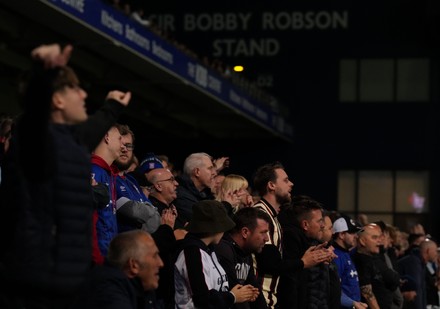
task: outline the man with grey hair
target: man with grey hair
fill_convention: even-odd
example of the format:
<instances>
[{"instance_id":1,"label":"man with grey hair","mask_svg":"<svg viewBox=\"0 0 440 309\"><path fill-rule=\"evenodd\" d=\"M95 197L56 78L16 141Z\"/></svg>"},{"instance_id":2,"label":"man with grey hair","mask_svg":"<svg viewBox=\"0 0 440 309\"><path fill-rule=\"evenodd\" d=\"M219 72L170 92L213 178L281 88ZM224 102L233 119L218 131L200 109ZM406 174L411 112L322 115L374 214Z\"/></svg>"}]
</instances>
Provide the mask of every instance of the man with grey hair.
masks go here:
<instances>
[{"instance_id":1,"label":"man with grey hair","mask_svg":"<svg viewBox=\"0 0 440 309\"><path fill-rule=\"evenodd\" d=\"M211 192L211 188L213 180L217 173L216 167L211 156L206 153L192 153L185 159L183 167L183 174L176 179L179 184L177 188L177 197L174 203L178 213L179 214L176 220L175 228L180 228L184 227L186 223L190 221L192 217L192 208L195 203L202 200L211 199L215 199Z\"/></svg>"},{"instance_id":2,"label":"man with grey hair","mask_svg":"<svg viewBox=\"0 0 440 309\"><path fill-rule=\"evenodd\" d=\"M159 255L159 251L151 235L144 231L140 230L133 230L118 234L111 242L105 264L94 269L89 284L85 287L83 296L80 301L75 304L72 308L77 308L86 309L90 308L97 309L103 308L108 309L130 309L143 308L150 309L157 308L154 291L158 286L160 268L163 267L163 263Z\"/></svg>"}]
</instances>

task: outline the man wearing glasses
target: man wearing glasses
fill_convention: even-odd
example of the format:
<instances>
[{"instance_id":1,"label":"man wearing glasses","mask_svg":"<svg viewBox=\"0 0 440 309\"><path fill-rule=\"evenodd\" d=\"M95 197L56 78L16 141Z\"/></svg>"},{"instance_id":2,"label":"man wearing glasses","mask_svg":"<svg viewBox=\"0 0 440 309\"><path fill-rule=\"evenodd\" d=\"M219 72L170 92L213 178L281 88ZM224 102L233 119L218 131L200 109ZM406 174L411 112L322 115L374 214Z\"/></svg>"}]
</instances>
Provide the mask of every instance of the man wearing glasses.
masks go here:
<instances>
[{"instance_id":1,"label":"man wearing glasses","mask_svg":"<svg viewBox=\"0 0 440 309\"><path fill-rule=\"evenodd\" d=\"M165 168L157 168L150 171L147 176L147 180L152 184L149 197L153 205L157 207L160 213L167 211L170 211L174 216L175 219L178 215L175 206L171 203L177 198L177 188L179 184L175 179L170 170ZM160 249L160 255L164 263L164 267L159 271L159 287L156 291L156 295L159 302L163 304L165 308L174 308L174 273L173 256L176 249L176 240L183 239L187 232L182 229L178 229L174 230L175 240L172 242L168 242L168 247Z\"/></svg>"},{"instance_id":2,"label":"man wearing glasses","mask_svg":"<svg viewBox=\"0 0 440 309\"><path fill-rule=\"evenodd\" d=\"M122 137L123 150L114 163L119 169L119 173L117 177L117 181L116 190L117 200L116 204L118 229L119 233L125 231L136 229L143 229L149 233L153 233L157 230L161 223L160 214L143 192L135 178L126 172L133 162L134 138L134 134L127 125L118 124L117 127Z\"/></svg>"}]
</instances>

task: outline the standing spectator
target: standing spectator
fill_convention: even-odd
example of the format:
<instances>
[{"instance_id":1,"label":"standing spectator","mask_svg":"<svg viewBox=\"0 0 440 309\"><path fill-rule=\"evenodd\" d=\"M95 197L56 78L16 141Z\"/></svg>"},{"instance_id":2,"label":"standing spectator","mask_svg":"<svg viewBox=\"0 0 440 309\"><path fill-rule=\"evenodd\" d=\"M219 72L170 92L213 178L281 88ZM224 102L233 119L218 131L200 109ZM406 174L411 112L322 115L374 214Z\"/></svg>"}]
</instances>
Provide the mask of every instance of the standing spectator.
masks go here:
<instances>
[{"instance_id":1,"label":"standing spectator","mask_svg":"<svg viewBox=\"0 0 440 309\"><path fill-rule=\"evenodd\" d=\"M409 254L398 260L398 270L401 276L407 275L413 278L415 282L417 295L414 301L414 307L417 309L425 309L427 305L426 282L426 264L429 262L436 262L438 253L437 252L438 245L433 240L425 239L419 246L418 248L413 248Z\"/></svg>"},{"instance_id":2,"label":"standing spectator","mask_svg":"<svg viewBox=\"0 0 440 309\"><path fill-rule=\"evenodd\" d=\"M122 137L115 125L109 130L96 148L92 156L92 180L104 184L108 187L110 199L105 207L99 209L95 212L94 217L96 232L96 240L93 245L98 246L99 250L94 249L94 256L95 262L100 263L101 258L99 256L105 257L111 240L118 233L118 229L116 215L117 206L116 204L117 198L116 185L116 181L119 171L113 163L121 154L125 147L122 142Z\"/></svg>"},{"instance_id":3,"label":"standing spectator","mask_svg":"<svg viewBox=\"0 0 440 309\"><path fill-rule=\"evenodd\" d=\"M0 304L1 308L9 308L15 303L27 308L64 308L71 303L89 271L92 257L92 219L93 207L92 188L90 184L90 154L129 102L131 94L113 90L107 94L107 103L91 117L87 115L85 105L87 94L80 86L77 75L67 64L73 49L70 44L62 48L57 44L39 46L30 53L35 62L24 92L23 101L24 112L18 119L12 135L11 145L6 159L0 196L3 215L0 226L0 233L2 248L0 255L1 273L1 292L10 303Z\"/></svg>"},{"instance_id":4,"label":"standing spectator","mask_svg":"<svg viewBox=\"0 0 440 309\"><path fill-rule=\"evenodd\" d=\"M130 174L126 172L133 160L134 138L134 133L125 125L117 124L116 126L122 137L122 142L124 146L120 155L114 162L119 171L117 178L116 192L117 202L117 212L118 232L121 232L134 229L142 229L150 233L155 233L161 224L161 217L156 207L152 205L149 199L145 196L136 179ZM174 227L174 219L171 226Z\"/></svg>"},{"instance_id":5,"label":"standing spectator","mask_svg":"<svg viewBox=\"0 0 440 309\"><path fill-rule=\"evenodd\" d=\"M159 255L159 251L152 237L147 233L141 230L134 230L120 233L111 241L108 252L105 264L101 266L97 266L92 273L91 280L84 290L83 299L72 308L77 309L154 309L158 308L155 298L154 291L158 288L159 274L159 270L163 267L163 263Z\"/></svg>"},{"instance_id":6,"label":"standing spectator","mask_svg":"<svg viewBox=\"0 0 440 309\"><path fill-rule=\"evenodd\" d=\"M225 207L227 211L228 215L232 216L239 208L243 207L245 200L244 200L249 194L247 190L248 188L248 182L244 176L234 174L230 174L226 176L221 184L220 188L216 197L216 200L221 201Z\"/></svg>"},{"instance_id":7,"label":"standing spectator","mask_svg":"<svg viewBox=\"0 0 440 309\"><path fill-rule=\"evenodd\" d=\"M381 244L381 230L379 226L373 222L363 227L359 234L356 251L352 257L358 273L362 299L368 304L368 308L391 308L393 300L393 293L400 283L399 276L395 271L389 268L379 255Z\"/></svg>"},{"instance_id":8,"label":"standing spectator","mask_svg":"<svg viewBox=\"0 0 440 309\"><path fill-rule=\"evenodd\" d=\"M202 200L212 200L214 197L211 192L211 188L214 178L217 173L211 156L206 153L192 153L185 159L183 167L183 174L177 178L179 185L177 189L177 197L174 203L179 215L176 221L176 228L180 228L184 227L186 223L190 221L192 217L192 208L195 203Z\"/></svg>"},{"instance_id":9,"label":"standing spectator","mask_svg":"<svg viewBox=\"0 0 440 309\"><path fill-rule=\"evenodd\" d=\"M310 267L324 261L330 257L318 247L306 248L300 255L294 250L285 255L284 251L287 245L291 245L290 241L283 240L286 235L286 231L282 232L280 223L278 220L281 206L291 202L291 193L293 186L282 164L278 162L274 162L262 166L258 168L254 176L254 187L262 198L253 206L267 213L271 219L269 231L269 239L266 243L261 252L254 254L256 263L254 265L259 283L262 287L262 291L269 308L275 308L278 296L277 291L278 282L280 274L287 274L292 276L302 269ZM287 293L294 293L294 291L288 289Z\"/></svg>"},{"instance_id":10,"label":"standing spectator","mask_svg":"<svg viewBox=\"0 0 440 309\"><path fill-rule=\"evenodd\" d=\"M118 158L114 162L119 172L117 179L117 197L119 198L124 196L132 200L136 200L142 202L148 201L147 197L143 193L139 188L137 180L129 173L129 169L132 165L134 161L134 144L135 138L134 134L127 125L118 124L115 125L121 135L122 144L124 145Z\"/></svg>"},{"instance_id":11,"label":"standing spectator","mask_svg":"<svg viewBox=\"0 0 440 309\"><path fill-rule=\"evenodd\" d=\"M333 257L333 252L322 247L328 244L320 244L323 233L324 225L322 204L307 196L300 195L294 197L291 204L283 205L278 217L283 231L283 260L287 261L291 260L295 261L301 258L302 265L292 272L285 271L281 273L277 295L280 309L297 308L328 308L329 301L329 282L328 271L321 262L330 262ZM307 261L306 257L309 252L318 254L311 261Z\"/></svg>"},{"instance_id":12,"label":"standing spectator","mask_svg":"<svg viewBox=\"0 0 440 309\"><path fill-rule=\"evenodd\" d=\"M338 273L341 280L341 307L346 309L353 308L360 309L367 308L367 304L362 302L361 301L358 273L356 267L351 258L350 254L350 250L356 246L357 233L361 230L350 217L343 215L333 222L333 229L334 233L333 238L333 245L335 248L334 254L337 256L334 261L337 267Z\"/></svg>"},{"instance_id":13,"label":"standing spectator","mask_svg":"<svg viewBox=\"0 0 440 309\"><path fill-rule=\"evenodd\" d=\"M341 305L341 282L334 259L322 265L323 270L326 272L323 277L328 278L327 291L328 308L335 309L340 309ZM333 229L333 224L331 218L332 213L326 210L323 211L324 227L322 231L321 242L327 244L327 248L329 251L334 253L335 248L334 248L332 243Z\"/></svg>"},{"instance_id":14,"label":"standing spectator","mask_svg":"<svg viewBox=\"0 0 440 309\"><path fill-rule=\"evenodd\" d=\"M160 274L159 287L157 291L157 297L159 302L163 303L164 307L170 309L175 307L174 298L174 270L173 259L176 248L176 240L180 240L184 238L186 231L182 229L176 229L174 232L174 239L159 242L161 246L160 251L161 258L164 262L164 267L161 269ZM167 211L172 213L176 218L178 214L175 207L172 203L176 197L176 189L179 184L175 179L171 171L165 168L155 168L148 173L148 180L152 183L150 196L150 200L154 206L158 208L158 211L162 214Z\"/></svg>"},{"instance_id":15,"label":"standing spectator","mask_svg":"<svg viewBox=\"0 0 440 309\"><path fill-rule=\"evenodd\" d=\"M152 184L151 188L150 199L153 204L157 207L159 212L161 213L167 209L171 209L177 216L177 211L173 203L177 196L177 188L179 184L171 172L171 171L165 168L157 168L150 171L148 175L148 181Z\"/></svg>"},{"instance_id":16,"label":"standing spectator","mask_svg":"<svg viewBox=\"0 0 440 309\"><path fill-rule=\"evenodd\" d=\"M267 305L263 295L261 292L254 273L252 253L260 253L268 239L269 226L271 219L266 213L253 207L237 210L233 218L236 226L229 232L225 234L219 244L215 249L217 255L220 263L225 270L230 285L234 286L237 284L245 285L249 283L260 290L257 300L254 302L247 302L240 304L236 304L232 307L236 309L243 308L267 309Z\"/></svg>"},{"instance_id":17,"label":"standing spectator","mask_svg":"<svg viewBox=\"0 0 440 309\"><path fill-rule=\"evenodd\" d=\"M148 175L151 170L158 168L162 168L164 167L162 162L153 152L148 152L135 171L131 174L135 177L145 196L149 199L150 189L151 191L152 185L148 179Z\"/></svg>"},{"instance_id":18,"label":"standing spectator","mask_svg":"<svg viewBox=\"0 0 440 309\"><path fill-rule=\"evenodd\" d=\"M380 257L386 264L390 269L397 271L397 260L394 249L391 242L390 233L391 228L386 224L382 221L377 221L375 222L381 229L381 243L379 255ZM401 309L403 305L403 297L400 290L400 286L397 286L393 294L393 301L391 309Z\"/></svg>"},{"instance_id":19,"label":"standing spectator","mask_svg":"<svg viewBox=\"0 0 440 309\"><path fill-rule=\"evenodd\" d=\"M193 208L193 216L187 227L188 232L181 244L181 250L178 255L175 265L175 296L176 308L188 309L199 308L218 308L220 309L229 308L235 303L241 303L249 301L254 301L258 295L258 289L250 285L241 286L239 283L230 289L228 279L224 270L218 261L213 246L219 243L224 233L234 227L234 223L227 214L220 202L214 200L197 202Z\"/></svg>"},{"instance_id":20,"label":"standing spectator","mask_svg":"<svg viewBox=\"0 0 440 309\"><path fill-rule=\"evenodd\" d=\"M254 188L262 198L254 206L268 214L271 219L271 226L269 232L269 240L265 245L261 253L256 254L256 263L255 267L261 284L263 293L269 308L274 308L277 302L276 292L280 273L278 268L282 255L282 232L277 216L281 206L286 203L290 203L291 199L291 194L294 184L290 180L282 164L278 162L274 162L262 166L258 168L254 176Z\"/></svg>"}]
</instances>

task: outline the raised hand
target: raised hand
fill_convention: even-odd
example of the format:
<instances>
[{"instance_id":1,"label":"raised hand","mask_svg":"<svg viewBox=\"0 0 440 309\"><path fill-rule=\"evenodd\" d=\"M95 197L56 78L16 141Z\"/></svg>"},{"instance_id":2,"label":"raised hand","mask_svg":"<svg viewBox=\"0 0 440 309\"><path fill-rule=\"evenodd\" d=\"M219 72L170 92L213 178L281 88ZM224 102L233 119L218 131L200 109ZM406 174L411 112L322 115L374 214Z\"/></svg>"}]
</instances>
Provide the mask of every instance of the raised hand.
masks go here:
<instances>
[{"instance_id":1,"label":"raised hand","mask_svg":"<svg viewBox=\"0 0 440 309\"><path fill-rule=\"evenodd\" d=\"M52 44L48 45L41 45L33 50L32 50L31 54L32 58L39 60L43 62L45 68L53 68L59 66L66 66L70 58L73 48L70 44L65 46L62 50L59 44Z\"/></svg>"},{"instance_id":2,"label":"raised hand","mask_svg":"<svg viewBox=\"0 0 440 309\"><path fill-rule=\"evenodd\" d=\"M221 157L219 158L218 158L213 161L216 168L217 172L219 172L225 168L229 167L230 161L229 162L229 157Z\"/></svg>"},{"instance_id":3,"label":"raised hand","mask_svg":"<svg viewBox=\"0 0 440 309\"><path fill-rule=\"evenodd\" d=\"M113 90L108 93L106 99L111 99L115 100L119 102L123 105L126 106L128 105L131 98L131 92L122 92L117 90Z\"/></svg>"}]
</instances>

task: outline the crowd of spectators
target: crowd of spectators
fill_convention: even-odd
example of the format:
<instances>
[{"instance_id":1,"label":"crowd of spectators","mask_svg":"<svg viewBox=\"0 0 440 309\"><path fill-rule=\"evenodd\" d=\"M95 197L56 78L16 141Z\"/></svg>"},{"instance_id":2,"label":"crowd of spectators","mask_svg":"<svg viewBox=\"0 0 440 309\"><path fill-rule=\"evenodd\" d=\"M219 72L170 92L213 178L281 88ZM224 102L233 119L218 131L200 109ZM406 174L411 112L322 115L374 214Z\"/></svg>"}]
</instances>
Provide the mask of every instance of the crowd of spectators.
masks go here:
<instances>
[{"instance_id":1,"label":"crowd of spectators","mask_svg":"<svg viewBox=\"0 0 440 309\"><path fill-rule=\"evenodd\" d=\"M23 93L23 113L16 118L5 115L0 119L1 165L0 199L3 215L0 222L2 249L0 253L0 308L7 308L273 308L439 308L439 264L437 243L419 223L406 232L384 221L369 222L366 215L359 216L358 222L346 214L325 208L324 204L309 196L293 194L294 184L281 162L273 162L256 167L252 180L228 172L230 157L215 158L204 152L192 153L185 158L181 173L176 171L166 155L146 154L143 160L137 160L134 153L136 141L134 132L126 125L118 123L118 118L130 101L130 92L110 91L102 108L92 116L86 115L85 102L87 96L73 70L67 65L73 47L68 44L64 49L57 44L40 46L32 51L34 67Z\"/></svg>"}]
</instances>

